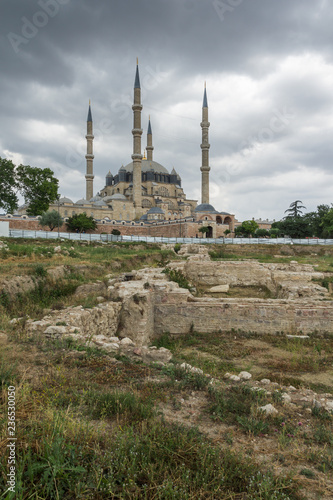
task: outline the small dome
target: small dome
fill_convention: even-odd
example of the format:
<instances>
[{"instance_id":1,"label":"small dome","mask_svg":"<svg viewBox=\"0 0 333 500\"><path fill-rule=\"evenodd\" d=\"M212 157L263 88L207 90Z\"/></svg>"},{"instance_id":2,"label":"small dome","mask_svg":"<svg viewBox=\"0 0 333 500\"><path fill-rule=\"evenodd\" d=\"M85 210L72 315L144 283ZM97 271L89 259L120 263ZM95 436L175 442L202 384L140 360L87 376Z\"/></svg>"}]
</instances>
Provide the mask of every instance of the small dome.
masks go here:
<instances>
[{"instance_id":1,"label":"small dome","mask_svg":"<svg viewBox=\"0 0 333 500\"><path fill-rule=\"evenodd\" d=\"M85 199L81 199L76 202L75 203L75 204L80 205L87 205L91 204L91 202Z\"/></svg>"},{"instance_id":2,"label":"small dome","mask_svg":"<svg viewBox=\"0 0 333 500\"><path fill-rule=\"evenodd\" d=\"M212 205L206 203L198 205L195 209L195 212L201 212L214 213L218 213Z\"/></svg>"},{"instance_id":3,"label":"small dome","mask_svg":"<svg viewBox=\"0 0 333 500\"><path fill-rule=\"evenodd\" d=\"M118 193L113 194L112 196L106 197L108 199L105 201L114 200L127 200L126 196L122 195L124 194Z\"/></svg>"},{"instance_id":4,"label":"small dome","mask_svg":"<svg viewBox=\"0 0 333 500\"><path fill-rule=\"evenodd\" d=\"M99 201L103 198L99 195L97 195L93 197L88 201L90 202L94 202Z\"/></svg>"},{"instance_id":5,"label":"small dome","mask_svg":"<svg viewBox=\"0 0 333 500\"><path fill-rule=\"evenodd\" d=\"M146 221L147 219L147 214L145 214L141 216L140 219L142 221Z\"/></svg>"},{"instance_id":6,"label":"small dome","mask_svg":"<svg viewBox=\"0 0 333 500\"><path fill-rule=\"evenodd\" d=\"M59 200L60 205L61 204L64 203L68 203L73 204L73 201L70 199L66 197L61 197Z\"/></svg>"},{"instance_id":7,"label":"small dome","mask_svg":"<svg viewBox=\"0 0 333 500\"><path fill-rule=\"evenodd\" d=\"M152 207L152 209L151 207L147 213L148 214L164 214L164 211L159 207Z\"/></svg>"},{"instance_id":8,"label":"small dome","mask_svg":"<svg viewBox=\"0 0 333 500\"><path fill-rule=\"evenodd\" d=\"M107 206L107 202L106 204L105 201L101 199L99 200L94 202L93 205L96 206Z\"/></svg>"},{"instance_id":9,"label":"small dome","mask_svg":"<svg viewBox=\"0 0 333 500\"><path fill-rule=\"evenodd\" d=\"M107 173L106 177L113 177L113 176L110 171L109 169L108 175Z\"/></svg>"}]
</instances>

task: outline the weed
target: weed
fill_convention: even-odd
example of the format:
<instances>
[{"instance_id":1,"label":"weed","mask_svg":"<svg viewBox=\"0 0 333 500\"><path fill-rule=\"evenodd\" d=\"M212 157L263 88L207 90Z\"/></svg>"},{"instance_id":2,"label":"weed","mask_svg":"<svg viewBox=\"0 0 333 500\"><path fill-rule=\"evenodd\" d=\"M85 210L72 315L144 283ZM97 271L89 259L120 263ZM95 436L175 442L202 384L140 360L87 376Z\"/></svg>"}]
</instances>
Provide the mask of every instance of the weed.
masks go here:
<instances>
[{"instance_id":1,"label":"weed","mask_svg":"<svg viewBox=\"0 0 333 500\"><path fill-rule=\"evenodd\" d=\"M87 396L87 401L90 407L92 405L92 414L93 418L106 418L115 417L119 418L120 414L125 419L130 419L131 422L135 422L150 419L154 414L152 400L144 401L131 392L118 392L102 394L91 392Z\"/></svg>"},{"instance_id":2,"label":"weed","mask_svg":"<svg viewBox=\"0 0 333 500\"><path fill-rule=\"evenodd\" d=\"M321 424L315 430L313 434L313 438L315 442L322 444L326 444L333 445L333 433L331 427L326 427L325 425Z\"/></svg>"},{"instance_id":3,"label":"weed","mask_svg":"<svg viewBox=\"0 0 333 500\"><path fill-rule=\"evenodd\" d=\"M181 244L180 243L176 243L174 246L174 249L175 253L179 254L177 253L179 252L181 248Z\"/></svg>"},{"instance_id":4,"label":"weed","mask_svg":"<svg viewBox=\"0 0 333 500\"><path fill-rule=\"evenodd\" d=\"M170 280L175 282L178 283L179 287L182 288L189 289L189 291L192 287L183 273L179 270L175 269L171 269L166 267L163 271L166 275L167 274Z\"/></svg>"},{"instance_id":5,"label":"weed","mask_svg":"<svg viewBox=\"0 0 333 500\"><path fill-rule=\"evenodd\" d=\"M40 278L45 278L47 275L47 271L45 268L42 264L36 264L33 269L32 274Z\"/></svg>"},{"instance_id":6,"label":"weed","mask_svg":"<svg viewBox=\"0 0 333 500\"><path fill-rule=\"evenodd\" d=\"M301 469L299 473L304 476L311 479L315 478L315 473L311 470L306 468L302 468L304 469Z\"/></svg>"},{"instance_id":7,"label":"weed","mask_svg":"<svg viewBox=\"0 0 333 500\"><path fill-rule=\"evenodd\" d=\"M253 417L243 416L238 416L237 415L236 420L240 427L246 431L246 432L251 433L254 435L258 435L267 432L269 428L269 425L266 421L258 419Z\"/></svg>"},{"instance_id":8,"label":"weed","mask_svg":"<svg viewBox=\"0 0 333 500\"><path fill-rule=\"evenodd\" d=\"M17 378L16 365L9 365L2 359L1 358L0 369L0 375L1 385L4 386L9 386L13 384Z\"/></svg>"},{"instance_id":9,"label":"weed","mask_svg":"<svg viewBox=\"0 0 333 500\"><path fill-rule=\"evenodd\" d=\"M209 382L209 378L199 373L192 373L191 371L181 368L179 364L175 365L170 364L163 368L163 373L167 374L174 382L178 382L178 389L184 388L196 390L204 390L208 386Z\"/></svg>"}]
</instances>

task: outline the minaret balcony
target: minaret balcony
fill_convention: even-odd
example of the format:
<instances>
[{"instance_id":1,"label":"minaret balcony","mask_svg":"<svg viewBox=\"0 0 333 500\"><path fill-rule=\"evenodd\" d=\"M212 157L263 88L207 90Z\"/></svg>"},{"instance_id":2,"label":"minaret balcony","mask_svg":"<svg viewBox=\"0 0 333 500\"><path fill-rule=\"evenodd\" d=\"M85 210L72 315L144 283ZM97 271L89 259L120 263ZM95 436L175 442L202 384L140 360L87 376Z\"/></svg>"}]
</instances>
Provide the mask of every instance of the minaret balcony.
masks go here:
<instances>
[{"instance_id":1,"label":"minaret balcony","mask_svg":"<svg viewBox=\"0 0 333 500\"><path fill-rule=\"evenodd\" d=\"M85 157L87 159L94 159L94 155L92 154L86 154Z\"/></svg>"},{"instance_id":2,"label":"minaret balcony","mask_svg":"<svg viewBox=\"0 0 333 500\"><path fill-rule=\"evenodd\" d=\"M200 124L201 127L208 127L210 126L210 122L206 121L202 121Z\"/></svg>"},{"instance_id":3,"label":"minaret balcony","mask_svg":"<svg viewBox=\"0 0 333 500\"><path fill-rule=\"evenodd\" d=\"M142 135L143 131L143 129L132 129L132 134L135 135Z\"/></svg>"},{"instance_id":4,"label":"minaret balcony","mask_svg":"<svg viewBox=\"0 0 333 500\"><path fill-rule=\"evenodd\" d=\"M90 134L88 134L84 137L87 139L92 139L93 140L94 139L94 135Z\"/></svg>"},{"instance_id":5,"label":"minaret balcony","mask_svg":"<svg viewBox=\"0 0 333 500\"><path fill-rule=\"evenodd\" d=\"M135 111L141 111L143 109L143 105L141 104L133 104L132 106L132 110Z\"/></svg>"}]
</instances>

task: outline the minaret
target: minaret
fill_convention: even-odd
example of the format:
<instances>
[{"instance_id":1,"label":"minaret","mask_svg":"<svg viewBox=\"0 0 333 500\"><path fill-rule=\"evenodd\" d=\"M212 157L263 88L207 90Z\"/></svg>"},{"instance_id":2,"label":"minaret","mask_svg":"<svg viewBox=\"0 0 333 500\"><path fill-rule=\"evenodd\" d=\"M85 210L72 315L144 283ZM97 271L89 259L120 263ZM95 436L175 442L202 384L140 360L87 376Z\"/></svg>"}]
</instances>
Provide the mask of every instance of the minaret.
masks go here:
<instances>
[{"instance_id":1,"label":"minaret","mask_svg":"<svg viewBox=\"0 0 333 500\"><path fill-rule=\"evenodd\" d=\"M152 144L152 132L150 118L150 114L149 117L148 127L147 134L147 149L146 147L147 153L147 160L149 161L153 161L153 150L154 148Z\"/></svg>"},{"instance_id":2,"label":"minaret","mask_svg":"<svg viewBox=\"0 0 333 500\"><path fill-rule=\"evenodd\" d=\"M87 133L86 137L87 141L87 153L85 157L86 159L86 200L90 200L93 196L93 181L94 177L93 172L93 161L94 157L93 152L93 141L94 137L93 132L93 125L90 99L89 102L89 107L87 121Z\"/></svg>"},{"instance_id":3,"label":"minaret","mask_svg":"<svg viewBox=\"0 0 333 500\"><path fill-rule=\"evenodd\" d=\"M201 203L209 204L209 173L210 169L209 162L209 150L210 146L209 142L208 131L210 124L208 120L208 106L206 88L206 84L205 82L204 96L203 100L202 115L202 120L201 124L202 130L202 142L201 146L202 152L202 165L200 169L202 173L202 196Z\"/></svg>"},{"instance_id":4,"label":"minaret","mask_svg":"<svg viewBox=\"0 0 333 500\"><path fill-rule=\"evenodd\" d=\"M142 133L141 124L141 112L142 108L141 101L141 92L138 63L138 59L137 58L136 74L134 88L134 103L132 107L133 111L133 127L132 131L133 137L133 152L132 156L133 164L133 200L137 215L140 215L142 203L141 199L142 197L141 189L142 183L141 168L142 164L141 143L141 137Z\"/></svg>"}]
</instances>

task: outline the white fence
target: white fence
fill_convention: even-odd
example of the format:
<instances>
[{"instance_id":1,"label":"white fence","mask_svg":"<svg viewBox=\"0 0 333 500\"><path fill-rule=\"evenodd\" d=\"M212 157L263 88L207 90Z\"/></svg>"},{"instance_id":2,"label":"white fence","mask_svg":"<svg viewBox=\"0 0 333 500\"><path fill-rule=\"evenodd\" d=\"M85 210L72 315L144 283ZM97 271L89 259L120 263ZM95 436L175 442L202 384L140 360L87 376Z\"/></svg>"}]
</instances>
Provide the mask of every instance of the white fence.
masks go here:
<instances>
[{"instance_id":1,"label":"white fence","mask_svg":"<svg viewBox=\"0 0 333 500\"><path fill-rule=\"evenodd\" d=\"M118 241L140 241L150 243L166 243L173 244L177 243L210 244L287 244L318 245L333 245L333 239L309 239L273 238L216 238L183 238L177 237L173 238L146 236L128 236L122 235L118 236L109 234L95 234L77 233L41 231L25 230L9 230L9 236L15 238L29 238L34 239L38 238L51 239L66 239L76 241L80 240L87 241L115 242Z\"/></svg>"}]
</instances>

